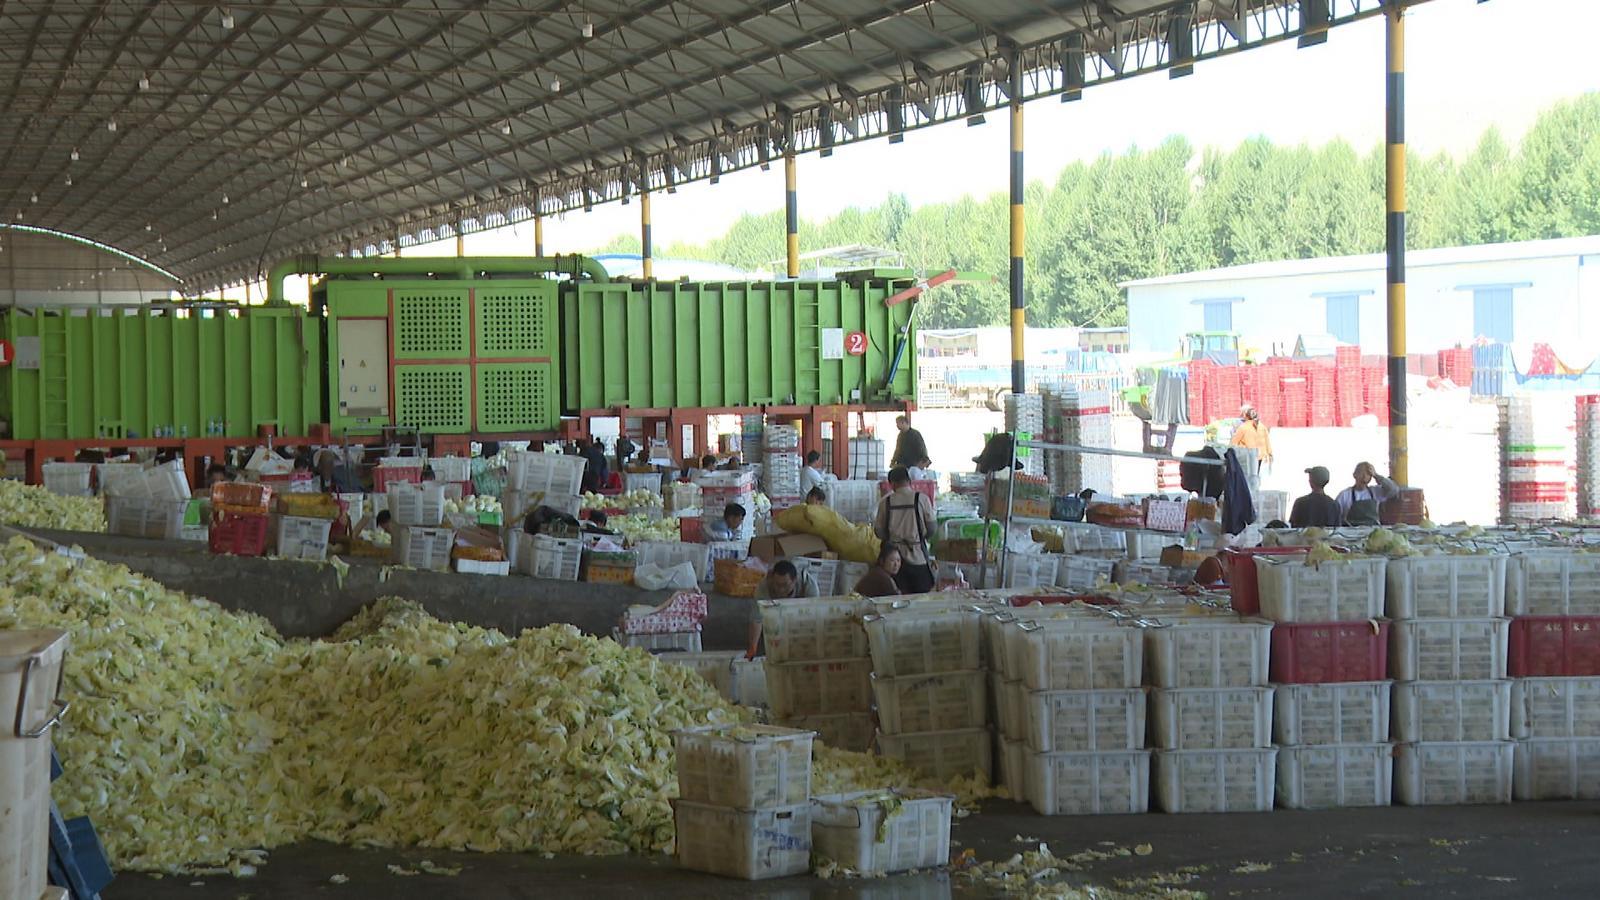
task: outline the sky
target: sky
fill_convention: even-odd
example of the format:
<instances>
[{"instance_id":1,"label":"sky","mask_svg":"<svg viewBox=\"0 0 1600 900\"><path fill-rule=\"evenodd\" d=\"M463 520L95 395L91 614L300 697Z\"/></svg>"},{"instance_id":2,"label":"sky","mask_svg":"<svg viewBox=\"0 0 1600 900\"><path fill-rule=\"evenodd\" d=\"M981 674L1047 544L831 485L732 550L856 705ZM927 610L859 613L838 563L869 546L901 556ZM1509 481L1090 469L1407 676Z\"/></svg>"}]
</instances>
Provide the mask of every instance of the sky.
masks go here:
<instances>
[{"instance_id":1,"label":"sky","mask_svg":"<svg viewBox=\"0 0 1600 900\"><path fill-rule=\"evenodd\" d=\"M1047 98L1025 106L1026 178L1051 183L1066 165L1134 147L1152 148L1171 135L1182 135L1197 147L1229 148L1258 135L1280 144L1319 144L1340 137L1364 153L1384 138L1385 37L1382 17L1331 30L1327 43L1302 50L1292 40L1196 65L1193 76L1171 81L1164 72L1088 88L1074 104ZM1600 68L1593 60L1593 35L1600 32L1600 1L1583 0L1434 0L1412 9L1407 16L1407 139L1415 152L1464 154L1491 124L1509 141L1517 141L1541 110L1565 98L1600 89ZM824 219L849 206L875 206L892 193L904 193L913 206L1003 191L1007 188L1008 117L1000 115L975 128L958 122L912 132L898 145L879 140L841 147L828 159L808 154L797 161L801 221ZM657 255L675 241L698 243L722 235L741 215L782 209L784 188L782 166L725 175L717 186L699 182L653 196L653 230ZM611 203L545 220L545 252L591 252L619 234L637 234L639 205ZM532 222L466 236L468 255L531 254ZM454 239L404 251L406 255L454 255ZM657 277L673 277L658 261Z\"/></svg>"}]
</instances>

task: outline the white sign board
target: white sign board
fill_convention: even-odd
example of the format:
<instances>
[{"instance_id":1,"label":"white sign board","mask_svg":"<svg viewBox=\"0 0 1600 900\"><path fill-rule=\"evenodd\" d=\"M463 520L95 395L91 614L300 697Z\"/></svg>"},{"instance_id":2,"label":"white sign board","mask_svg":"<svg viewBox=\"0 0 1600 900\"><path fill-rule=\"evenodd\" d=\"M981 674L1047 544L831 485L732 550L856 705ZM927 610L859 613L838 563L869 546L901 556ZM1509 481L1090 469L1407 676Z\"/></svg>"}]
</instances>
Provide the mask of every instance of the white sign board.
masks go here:
<instances>
[{"instance_id":1,"label":"white sign board","mask_svg":"<svg viewBox=\"0 0 1600 900\"><path fill-rule=\"evenodd\" d=\"M822 360L842 360L845 355L845 331L841 328L821 328L820 352Z\"/></svg>"}]
</instances>

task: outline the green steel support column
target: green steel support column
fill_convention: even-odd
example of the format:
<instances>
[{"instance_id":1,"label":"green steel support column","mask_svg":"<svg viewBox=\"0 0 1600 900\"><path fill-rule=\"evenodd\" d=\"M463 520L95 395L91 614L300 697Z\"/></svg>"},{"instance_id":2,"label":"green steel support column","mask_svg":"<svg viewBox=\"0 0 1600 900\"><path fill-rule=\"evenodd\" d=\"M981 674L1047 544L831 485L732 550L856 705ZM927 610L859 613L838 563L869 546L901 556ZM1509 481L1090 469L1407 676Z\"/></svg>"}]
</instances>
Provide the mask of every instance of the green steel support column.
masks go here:
<instances>
[{"instance_id":1,"label":"green steel support column","mask_svg":"<svg viewBox=\"0 0 1600 900\"><path fill-rule=\"evenodd\" d=\"M1390 477L1400 484L1408 484L1408 449L1406 383L1407 344L1406 339L1406 186L1404 79L1404 10L1396 1L1387 12L1386 157L1386 228L1389 403L1389 459Z\"/></svg>"},{"instance_id":2,"label":"green steel support column","mask_svg":"<svg viewBox=\"0 0 1600 900\"><path fill-rule=\"evenodd\" d=\"M1025 235L1024 230L1024 187L1022 83L1020 66L1013 64L1011 78L1010 111L1010 260L1009 280L1012 376L1012 393L1019 395L1026 391L1026 381L1024 346L1025 322L1024 268Z\"/></svg>"},{"instance_id":3,"label":"green steel support column","mask_svg":"<svg viewBox=\"0 0 1600 900\"><path fill-rule=\"evenodd\" d=\"M647 280L653 278L652 232L650 194L647 190L641 192L640 199L642 276Z\"/></svg>"},{"instance_id":4,"label":"green steel support column","mask_svg":"<svg viewBox=\"0 0 1600 900\"><path fill-rule=\"evenodd\" d=\"M786 259L786 274L789 279L798 279L800 270L799 265L798 216L796 159L792 150L786 150L784 156L786 190L785 199Z\"/></svg>"},{"instance_id":5,"label":"green steel support column","mask_svg":"<svg viewBox=\"0 0 1600 900\"><path fill-rule=\"evenodd\" d=\"M536 214L534 218L534 248L536 257L544 257L544 237L542 216Z\"/></svg>"}]
</instances>

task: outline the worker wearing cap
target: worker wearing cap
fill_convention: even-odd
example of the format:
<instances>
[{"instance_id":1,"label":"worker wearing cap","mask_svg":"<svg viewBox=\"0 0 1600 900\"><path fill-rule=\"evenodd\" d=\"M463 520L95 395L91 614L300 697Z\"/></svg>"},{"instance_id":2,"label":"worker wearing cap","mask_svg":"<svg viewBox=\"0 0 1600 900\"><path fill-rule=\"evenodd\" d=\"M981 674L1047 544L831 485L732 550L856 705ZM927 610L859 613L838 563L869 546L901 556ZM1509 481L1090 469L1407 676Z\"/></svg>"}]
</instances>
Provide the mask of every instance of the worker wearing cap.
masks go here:
<instances>
[{"instance_id":1,"label":"worker wearing cap","mask_svg":"<svg viewBox=\"0 0 1600 900\"><path fill-rule=\"evenodd\" d=\"M1234 432L1231 441L1232 447L1250 449L1256 451L1258 460L1258 471L1262 464L1271 464L1273 457L1268 429L1260 420L1258 411L1252 405L1246 404L1241 407L1242 422Z\"/></svg>"},{"instance_id":2,"label":"worker wearing cap","mask_svg":"<svg viewBox=\"0 0 1600 900\"><path fill-rule=\"evenodd\" d=\"M1312 492L1295 500L1289 518L1290 525L1295 528L1320 527L1339 527L1343 522L1343 511L1338 502L1324 492L1331 479L1329 470L1321 465L1305 469Z\"/></svg>"},{"instance_id":3,"label":"worker wearing cap","mask_svg":"<svg viewBox=\"0 0 1600 900\"><path fill-rule=\"evenodd\" d=\"M1377 473L1375 467L1369 462L1360 462L1353 472L1354 485L1340 492L1336 500L1343 513L1345 524L1353 526L1375 526L1380 524L1379 511L1380 504L1399 495L1401 489L1395 482Z\"/></svg>"}]
</instances>

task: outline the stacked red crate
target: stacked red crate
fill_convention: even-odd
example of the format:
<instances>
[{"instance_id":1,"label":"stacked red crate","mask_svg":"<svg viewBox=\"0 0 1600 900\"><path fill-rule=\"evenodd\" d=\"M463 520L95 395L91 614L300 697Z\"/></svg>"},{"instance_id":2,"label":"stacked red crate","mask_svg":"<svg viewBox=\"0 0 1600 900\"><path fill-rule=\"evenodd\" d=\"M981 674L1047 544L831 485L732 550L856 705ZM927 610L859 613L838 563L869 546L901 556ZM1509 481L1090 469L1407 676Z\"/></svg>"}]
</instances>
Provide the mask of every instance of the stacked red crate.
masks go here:
<instances>
[{"instance_id":1,"label":"stacked red crate","mask_svg":"<svg viewBox=\"0 0 1600 900\"><path fill-rule=\"evenodd\" d=\"M1231 366L1216 368L1212 381L1208 385L1208 395L1211 395L1210 404L1213 418L1237 417L1242 400L1240 367Z\"/></svg>"},{"instance_id":2,"label":"stacked red crate","mask_svg":"<svg viewBox=\"0 0 1600 900\"><path fill-rule=\"evenodd\" d=\"M1317 364L1307 367L1307 375L1310 387L1310 427L1331 427L1337 425L1337 413L1334 370L1330 366Z\"/></svg>"},{"instance_id":3,"label":"stacked red crate","mask_svg":"<svg viewBox=\"0 0 1600 900\"><path fill-rule=\"evenodd\" d=\"M1376 417L1379 425L1387 425L1389 420L1389 403L1387 381L1383 367L1367 366L1362 369L1362 378L1365 395L1365 411Z\"/></svg>"},{"instance_id":4,"label":"stacked red crate","mask_svg":"<svg viewBox=\"0 0 1600 900\"><path fill-rule=\"evenodd\" d=\"M1204 424L1210 421L1207 386L1210 372L1214 368L1214 364L1208 360L1201 359L1191 363L1188 368L1189 375L1187 384L1188 415L1190 424Z\"/></svg>"},{"instance_id":5,"label":"stacked red crate","mask_svg":"<svg viewBox=\"0 0 1600 900\"><path fill-rule=\"evenodd\" d=\"M1308 427L1310 423L1308 380L1302 375L1282 378L1283 413L1282 418L1284 427Z\"/></svg>"},{"instance_id":6,"label":"stacked red crate","mask_svg":"<svg viewBox=\"0 0 1600 900\"><path fill-rule=\"evenodd\" d=\"M1458 386L1467 386L1471 384L1473 367L1472 362L1473 353L1471 348L1452 348L1440 352L1439 357L1440 375Z\"/></svg>"},{"instance_id":7,"label":"stacked red crate","mask_svg":"<svg viewBox=\"0 0 1600 900\"><path fill-rule=\"evenodd\" d=\"M1335 353L1335 364L1338 369L1356 368L1360 366L1361 360L1360 347L1353 345L1344 345L1336 348Z\"/></svg>"}]
</instances>

